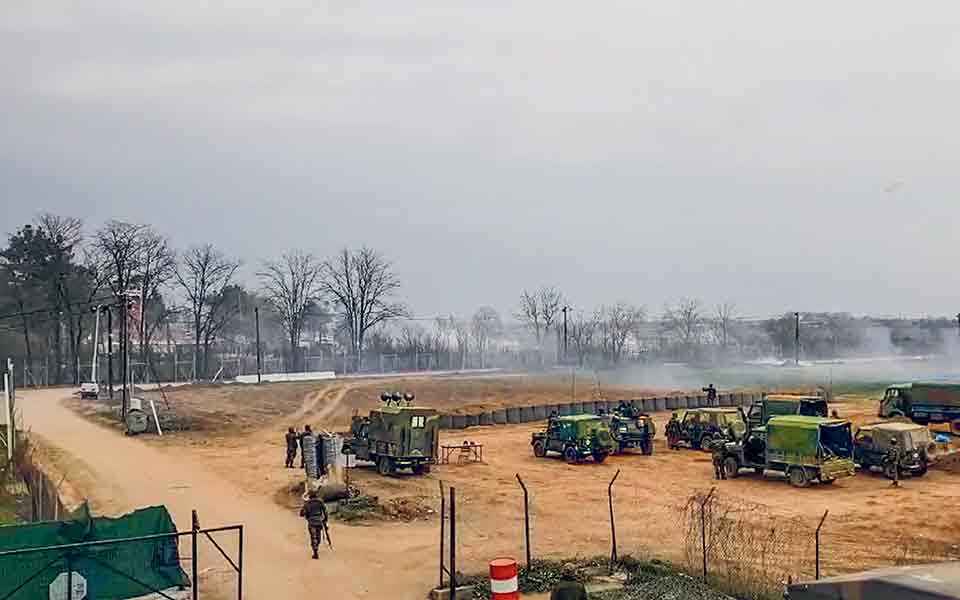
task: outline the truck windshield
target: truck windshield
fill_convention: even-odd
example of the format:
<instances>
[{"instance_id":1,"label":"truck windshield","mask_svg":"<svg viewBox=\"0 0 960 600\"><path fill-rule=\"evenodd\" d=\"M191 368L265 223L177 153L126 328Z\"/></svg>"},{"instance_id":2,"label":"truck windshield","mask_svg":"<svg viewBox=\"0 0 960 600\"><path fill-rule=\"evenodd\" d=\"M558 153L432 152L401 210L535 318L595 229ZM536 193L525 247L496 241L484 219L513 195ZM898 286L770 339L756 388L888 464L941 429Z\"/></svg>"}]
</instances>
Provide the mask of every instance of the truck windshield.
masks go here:
<instances>
[{"instance_id":1,"label":"truck windshield","mask_svg":"<svg viewBox=\"0 0 960 600\"><path fill-rule=\"evenodd\" d=\"M843 423L834 425L820 425L820 446L825 458L833 456L848 458L852 455L852 447L850 427L849 423Z\"/></svg>"}]
</instances>

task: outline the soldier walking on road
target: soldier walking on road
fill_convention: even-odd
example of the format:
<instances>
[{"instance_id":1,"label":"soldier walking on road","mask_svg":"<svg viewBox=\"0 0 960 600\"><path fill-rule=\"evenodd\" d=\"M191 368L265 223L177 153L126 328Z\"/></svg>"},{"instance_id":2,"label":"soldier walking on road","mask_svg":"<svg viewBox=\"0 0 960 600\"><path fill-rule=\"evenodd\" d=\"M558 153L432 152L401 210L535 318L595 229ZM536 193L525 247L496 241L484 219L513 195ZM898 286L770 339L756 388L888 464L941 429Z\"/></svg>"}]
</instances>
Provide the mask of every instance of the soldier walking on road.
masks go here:
<instances>
[{"instance_id":1,"label":"soldier walking on road","mask_svg":"<svg viewBox=\"0 0 960 600\"><path fill-rule=\"evenodd\" d=\"M312 559L318 559L318 549L327 526L327 514L324 502L319 498L317 491L311 491L308 495L308 499L301 508L300 515L306 519L312 552Z\"/></svg>"},{"instance_id":2,"label":"soldier walking on road","mask_svg":"<svg viewBox=\"0 0 960 600\"><path fill-rule=\"evenodd\" d=\"M290 427L285 437L286 445L286 457L285 468L293 468L299 442L299 438L295 428Z\"/></svg>"}]
</instances>

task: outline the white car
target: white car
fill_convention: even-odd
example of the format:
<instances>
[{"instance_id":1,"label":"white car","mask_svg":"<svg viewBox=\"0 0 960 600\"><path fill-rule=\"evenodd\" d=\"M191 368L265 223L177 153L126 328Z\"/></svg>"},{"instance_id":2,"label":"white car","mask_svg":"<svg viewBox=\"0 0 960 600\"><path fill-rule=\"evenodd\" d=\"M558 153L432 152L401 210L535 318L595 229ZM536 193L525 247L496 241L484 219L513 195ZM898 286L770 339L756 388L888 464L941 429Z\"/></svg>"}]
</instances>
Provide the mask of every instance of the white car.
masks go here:
<instances>
[{"instance_id":1,"label":"white car","mask_svg":"<svg viewBox=\"0 0 960 600\"><path fill-rule=\"evenodd\" d=\"M80 398L91 398L95 399L99 397L99 384L92 382L83 382L80 387Z\"/></svg>"}]
</instances>

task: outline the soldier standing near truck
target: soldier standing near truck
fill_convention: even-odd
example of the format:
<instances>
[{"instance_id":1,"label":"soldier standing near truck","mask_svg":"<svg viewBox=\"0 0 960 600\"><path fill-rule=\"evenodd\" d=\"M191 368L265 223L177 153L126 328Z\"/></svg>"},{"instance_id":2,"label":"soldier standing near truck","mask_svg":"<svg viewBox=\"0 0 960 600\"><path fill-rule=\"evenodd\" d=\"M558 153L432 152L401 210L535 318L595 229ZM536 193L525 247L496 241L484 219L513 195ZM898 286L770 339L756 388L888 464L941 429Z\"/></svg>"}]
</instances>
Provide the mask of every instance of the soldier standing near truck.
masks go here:
<instances>
[{"instance_id":1,"label":"soldier standing near truck","mask_svg":"<svg viewBox=\"0 0 960 600\"><path fill-rule=\"evenodd\" d=\"M304 431L300 433L298 437L300 448L301 459L300 464L300 468L305 468L305 459L304 444L304 440L307 435L312 436L312 430L311 425L305 425Z\"/></svg>"},{"instance_id":2,"label":"soldier standing near truck","mask_svg":"<svg viewBox=\"0 0 960 600\"><path fill-rule=\"evenodd\" d=\"M308 495L308 499L301 508L300 515L306 519L312 552L312 559L318 559L318 549L327 527L327 514L324 502L318 496L317 491L310 491Z\"/></svg>"},{"instance_id":3,"label":"soldier standing near truck","mask_svg":"<svg viewBox=\"0 0 960 600\"><path fill-rule=\"evenodd\" d=\"M893 487L900 487L899 477L900 471L901 456L898 441L896 438L891 438L890 442L890 446L887 452L886 461L887 464L893 466L889 471L893 474L891 485Z\"/></svg>"},{"instance_id":4,"label":"soldier standing near truck","mask_svg":"<svg viewBox=\"0 0 960 600\"><path fill-rule=\"evenodd\" d=\"M710 383L707 387L702 388L702 391L706 393L709 406L715 406L717 398L717 391L714 384Z\"/></svg>"},{"instance_id":5,"label":"soldier standing near truck","mask_svg":"<svg viewBox=\"0 0 960 600\"><path fill-rule=\"evenodd\" d=\"M294 468L294 462L296 457L299 440L299 437L294 427L290 427L285 435L286 449L286 457L285 468Z\"/></svg>"}]
</instances>

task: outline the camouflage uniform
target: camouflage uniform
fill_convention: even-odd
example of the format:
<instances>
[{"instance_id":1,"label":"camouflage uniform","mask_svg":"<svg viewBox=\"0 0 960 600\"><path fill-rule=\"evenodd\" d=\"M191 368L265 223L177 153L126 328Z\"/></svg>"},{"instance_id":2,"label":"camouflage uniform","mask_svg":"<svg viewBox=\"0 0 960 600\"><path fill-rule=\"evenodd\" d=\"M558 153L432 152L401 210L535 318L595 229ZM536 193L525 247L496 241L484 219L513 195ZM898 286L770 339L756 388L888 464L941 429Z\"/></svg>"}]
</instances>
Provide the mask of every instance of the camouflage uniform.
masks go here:
<instances>
[{"instance_id":1,"label":"camouflage uniform","mask_svg":"<svg viewBox=\"0 0 960 600\"><path fill-rule=\"evenodd\" d=\"M299 440L298 435L293 428L290 428L285 436L286 446L286 455L285 468L293 468L297 452L297 449Z\"/></svg>"},{"instance_id":2,"label":"camouflage uniform","mask_svg":"<svg viewBox=\"0 0 960 600\"><path fill-rule=\"evenodd\" d=\"M304 438L308 435L312 435L311 425L306 425L304 431L299 434L298 438L300 447L301 459L300 464L300 468L305 468Z\"/></svg>"},{"instance_id":3,"label":"camouflage uniform","mask_svg":"<svg viewBox=\"0 0 960 600\"><path fill-rule=\"evenodd\" d=\"M312 556L314 559L318 558L318 549L322 540L327 521L327 514L325 506L322 500L317 497L316 493L312 493L300 511L300 515L306 519L312 552Z\"/></svg>"},{"instance_id":4,"label":"camouflage uniform","mask_svg":"<svg viewBox=\"0 0 960 600\"><path fill-rule=\"evenodd\" d=\"M720 480L726 480L726 474L723 467L723 452L722 454L723 443L719 441L713 444L711 448L712 454L713 464L715 472L715 479Z\"/></svg>"},{"instance_id":5,"label":"camouflage uniform","mask_svg":"<svg viewBox=\"0 0 960 600\"><path fill-rule=\"evenodd\" d=\"M884 460L885 466L890 464L894 465L892 483L890 484L894 487L899 487L899 477L901 458L901 452L896 439L894 437L891 441Z\"/></svg>"}]
</instances>

